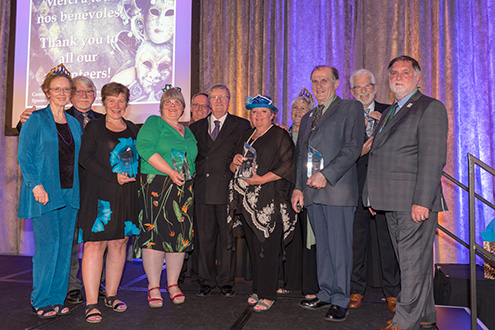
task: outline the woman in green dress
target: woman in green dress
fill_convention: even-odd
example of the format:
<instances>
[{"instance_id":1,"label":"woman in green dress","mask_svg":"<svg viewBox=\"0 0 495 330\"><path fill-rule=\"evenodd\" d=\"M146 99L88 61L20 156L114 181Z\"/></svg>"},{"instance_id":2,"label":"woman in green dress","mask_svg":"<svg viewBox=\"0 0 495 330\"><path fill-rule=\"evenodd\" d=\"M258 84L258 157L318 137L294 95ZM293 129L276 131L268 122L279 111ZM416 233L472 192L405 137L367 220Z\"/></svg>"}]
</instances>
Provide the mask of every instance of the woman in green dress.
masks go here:
<instances>
[{"instance_id":1,"label":"woman in green dress","mask_svg":"<svg viewBox=\"0 0 495 330\"><path fill-rule=\"evenodd\" d=\"M150 308L158 308L163 306L160 290L160 280L164 257L166 262L167 276L167 289L174 304L180 304L185 301L185 297L177 285L185 254L193 249L192 239L193 235L192 219L193 205L192 177L195 172L195 161L197 154L197 149L195 137L190 130L179 123L179 119L184 111L185 103L183 96L179 88L169 88L164 91L160 101L160 116L150 116L139 131L136 147L141 159L141 169L139 195L139 225L140 233L135 243L136 253L138 257L142 256L144 269L148 279L148 303Z\"/></svg>"}]
</instances>

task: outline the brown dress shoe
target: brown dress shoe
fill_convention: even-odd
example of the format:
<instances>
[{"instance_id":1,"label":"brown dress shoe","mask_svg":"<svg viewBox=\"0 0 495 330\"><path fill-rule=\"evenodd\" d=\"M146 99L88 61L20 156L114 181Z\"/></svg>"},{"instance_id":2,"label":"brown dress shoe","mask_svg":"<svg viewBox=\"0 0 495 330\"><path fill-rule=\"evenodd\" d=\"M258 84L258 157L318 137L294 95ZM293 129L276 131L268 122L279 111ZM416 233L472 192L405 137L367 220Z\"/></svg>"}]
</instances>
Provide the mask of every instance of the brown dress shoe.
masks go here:
<instances>
[{"instance_id":1,"label":"brown dress shoe","mask_svg":"<svg viewBox=\"0 0 495 330\"><path fill-rule=\"evenodd\" d=\"M397 298L395 297L386 297L387 303L388 303L388 307L390 311L395 312L396 310L396 306Z\"/></svg>"},{"instance_id":2,"label":"brown dress shoe","mask_svg":"<svg viewBox=\"0 0 495 330\"><path fill-rule=\"evenodd\" d=\"M362 300L364 297L364 295L358 294L351 294L350 299L350 303L349 307L352 308L357 308L361 306Z\"/></svg>"},{"instance_id":3,"label":"brown dress shoe","mask_svg":"<svg viewBox=\"0 0 495 330\"><path fill-rule=\"evenodd\" d=\"M388 324L387 326L377 329L374 330L405 330L397 326L392 324Z\"/></svg>"}]
</instances>

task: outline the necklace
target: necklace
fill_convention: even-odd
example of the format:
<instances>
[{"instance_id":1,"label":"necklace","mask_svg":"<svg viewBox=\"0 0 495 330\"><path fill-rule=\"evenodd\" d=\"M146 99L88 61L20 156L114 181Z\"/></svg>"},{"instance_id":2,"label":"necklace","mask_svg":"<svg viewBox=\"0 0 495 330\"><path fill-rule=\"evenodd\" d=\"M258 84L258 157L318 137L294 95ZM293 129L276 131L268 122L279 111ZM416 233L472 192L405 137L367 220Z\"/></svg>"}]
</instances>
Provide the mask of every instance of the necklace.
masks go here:
<instances>
[{"instance_id":1,"label":"necklace","mask_svg":"<svg viewBox=\"0 0 495 330\"><path fill-rule=\"evenodd\" d=\"M59 131L58 128L58 126L56 126L57 132L59 136L63 141L67 146L68 144L68 146L72 144L73 140L73 135L72 137L71 131L67 123L67 127L70 137L70 141L69 143L67 142Z\"/></svg>"},{"instance_id":2,"label":"necklace","mask_svg":"<svg viewBox=\"0 0 495 330\"><path fill-rule=\"evenodd\" d=\"M60 116L54 112L52 110L52 112L55 118L62 122L66 121L65 120L65 116L64 112L62 112L62 116Z\"/></svg>"},{"instance_id":3,"label":"necklace","mask_svg":"<svg viewBox=\"0 0 495 330\"><path fill-rule=\"evenodd\" d=\"M251 143L248 142L249 146L250 145L254 144L255 141L262 136L271 129L272 126L273 128L273 124L271 124L264 132L260 134L255 138L253 138L253 136L257 131L257 129L255 129L248 139L247 141L253 140L252 141Z\"/></svg>"}]
</instances>

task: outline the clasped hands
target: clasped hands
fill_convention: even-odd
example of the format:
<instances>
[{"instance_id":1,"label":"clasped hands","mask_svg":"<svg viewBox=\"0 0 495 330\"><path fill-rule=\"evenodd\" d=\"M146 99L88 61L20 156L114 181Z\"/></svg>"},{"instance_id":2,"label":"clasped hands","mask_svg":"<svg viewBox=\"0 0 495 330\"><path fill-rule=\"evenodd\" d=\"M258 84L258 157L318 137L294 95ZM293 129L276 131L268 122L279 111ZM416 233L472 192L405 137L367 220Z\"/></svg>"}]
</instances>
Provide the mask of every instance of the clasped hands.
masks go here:
<instances>
[{"instance_id":1,"label":"clasped hands","mask_svg":"<svg viewBox=\"0 0 495 330\"><path fill-rule=\"evenodd\" d=\"M244 177L240 178L250 185L260 185L266 183L266 182L263 177L258 175L255 171L254 166L252 170L253 176L249 178ZM241 165L244 160L248 160L240 154L236 154L233 159L231 164L231 168L232 172L235 172L235 169Z\"/></svg>"},{"instance_id":2,"label":"clasped hands","mask_svg":"<svg viewBox=\"0 0 495 330\"><path fill-rule=\"evenodd\" d=\"M413 204L411 210L411 217L414 222L419 223L419 222L427 220L429 217L429 208ZM376 215L376 211L371 207L368 207L368 208L370 212L373 216Z\"/></svg>"}]
</instances>

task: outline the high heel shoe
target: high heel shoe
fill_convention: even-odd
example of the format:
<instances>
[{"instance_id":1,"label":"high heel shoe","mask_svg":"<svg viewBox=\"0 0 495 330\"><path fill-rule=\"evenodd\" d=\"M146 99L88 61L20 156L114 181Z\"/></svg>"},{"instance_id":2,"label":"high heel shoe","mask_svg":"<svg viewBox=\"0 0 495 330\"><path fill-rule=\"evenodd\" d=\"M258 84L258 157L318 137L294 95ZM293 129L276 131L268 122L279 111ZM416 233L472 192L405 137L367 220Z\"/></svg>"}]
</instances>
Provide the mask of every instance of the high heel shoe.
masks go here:
<instances>
[{"instance_id":1,"label":"high heel shoe","mask_svg":"<svg viewBox=\"0 0 495 330\"><path fill-rule=\"evenodd\" d=\"M181 291L180 293L170 297L173 303L176 304L181 304L185 302L185 297L183 293ZM167 287L167 290L169 293L170 296L170 288L174 287L178 287L180 291L178 284L172 284ZM179 299L182 297L184 297L184 299Z\"/></svg>"},{"instance_id":2,"label":"high heel shoe","mask_svg":"<svg viewBox=\"0 0 495 330\"><path fill-rule=\"evenodd\" d=\"M150 294L151 291L156 289L160 291L160 288L158 287L154 287L149 289L148 290L148 304L150 308L161 308L163 305L163 299L161 298L152 298Z\"/></svg>"}]
</instances>

